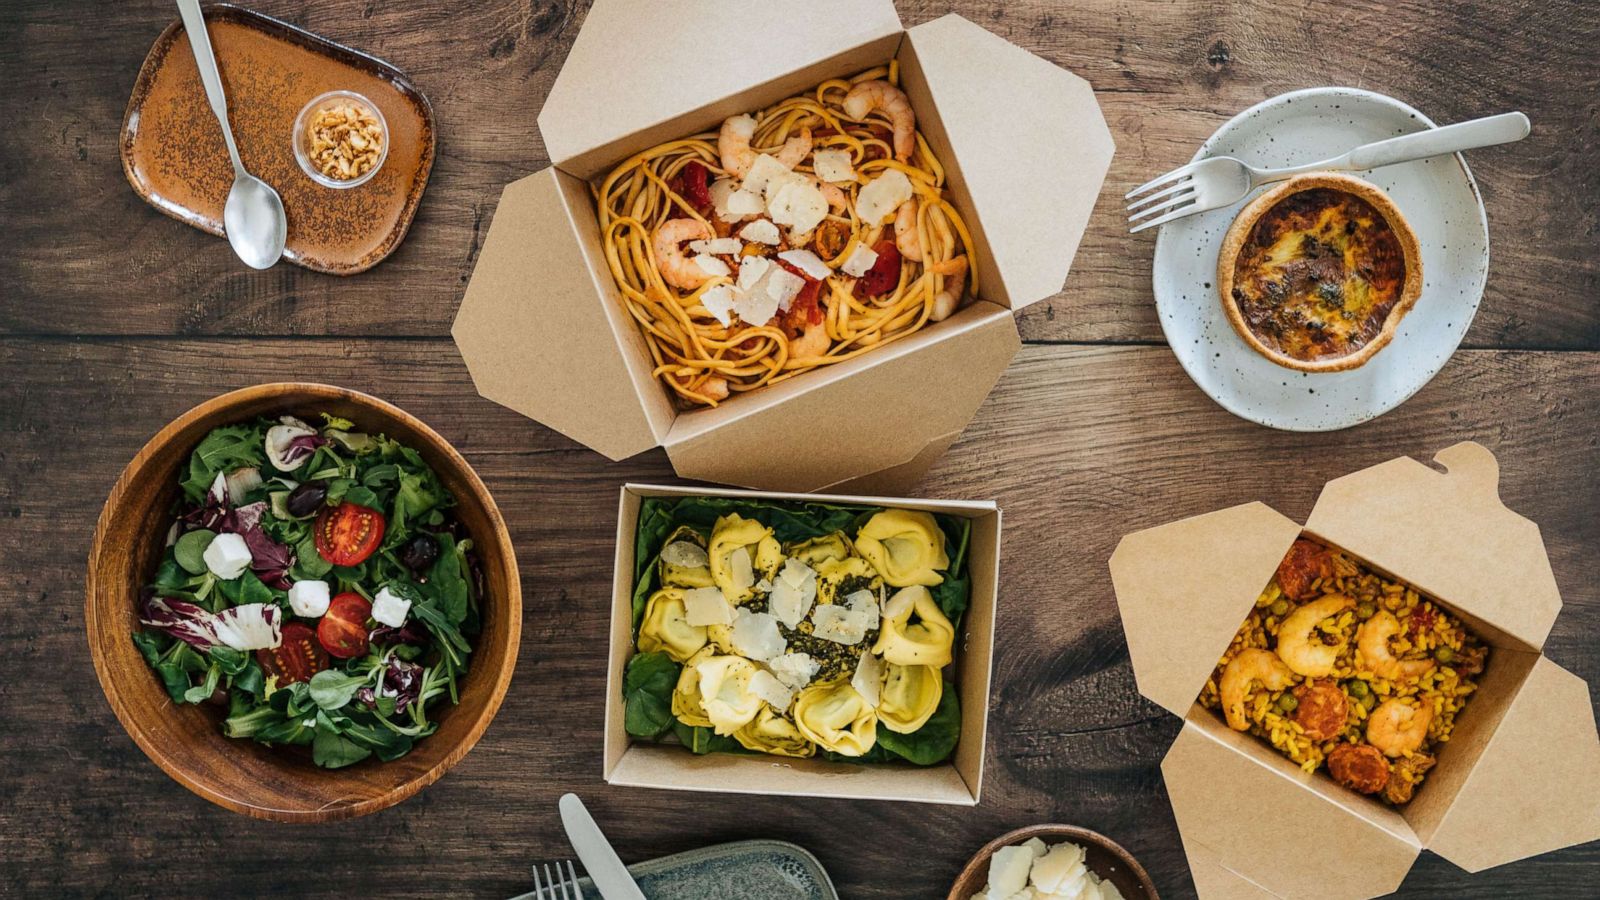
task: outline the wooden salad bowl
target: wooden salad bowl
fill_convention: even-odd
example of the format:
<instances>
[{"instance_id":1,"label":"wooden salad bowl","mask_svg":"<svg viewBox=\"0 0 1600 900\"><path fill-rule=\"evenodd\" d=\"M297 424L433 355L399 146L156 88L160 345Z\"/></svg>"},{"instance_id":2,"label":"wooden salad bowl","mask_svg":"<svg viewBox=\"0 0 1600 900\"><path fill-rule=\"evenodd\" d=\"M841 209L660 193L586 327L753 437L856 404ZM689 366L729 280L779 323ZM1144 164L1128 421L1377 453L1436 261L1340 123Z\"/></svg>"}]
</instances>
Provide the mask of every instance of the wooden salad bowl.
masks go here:
<instances>
[{"instance_id":1,"label":"wooden salad bowl","mask_svg":"<svg viewBox=\"0 0 1600 900\"><path fill-rule=\"evenodd\" d=\"M1130 853L1111 839L1094 831L1075 826L1056 824L1038 824L1017 829L992 840L978 851L965 866L947 896L947 900L966 900L984 888L987 882L990 859L999 848L1020 844L1036 836L1048 844L1070 841L1084 847L1089 870L1115 886L1127 900L1160 900L1155 886L1146 872Z\"/></svg>"},{"instance_id":2,"label":"wooden salad bowl","mask_svg":"<svg viewBox=\"0 0 1600 900\"><path fill-rule=\"evenodd\" d=\"M520 642L521 596L517 566L506 525L486 487L463 457L427 425L393 405L361 393L321 384L273 383L241 389L204 402L165 426L134 456L111 491L99 519L89 559L85 609L88 641L97 676L114 713L138 746L176 781L215 804L253 817L278 821L321 822L365 815L400 802L437 780L475 745L498 710L512 675ZM320 411L350 419L362 430L384 433L418 450L458 501L454 513L480 554L486 586L481 626L457 705L439 702L431 710L439 729L396 762L380 762L374 757L343 769L326 770L313 765L308 748L267 746L221 734L221 708L174 704L129 637L139 627L137 607L142 586L150 581L165 543L181 470L195 445L213 428L266 415L294 414L313 421Z\"/></svg>"}]
</instances>

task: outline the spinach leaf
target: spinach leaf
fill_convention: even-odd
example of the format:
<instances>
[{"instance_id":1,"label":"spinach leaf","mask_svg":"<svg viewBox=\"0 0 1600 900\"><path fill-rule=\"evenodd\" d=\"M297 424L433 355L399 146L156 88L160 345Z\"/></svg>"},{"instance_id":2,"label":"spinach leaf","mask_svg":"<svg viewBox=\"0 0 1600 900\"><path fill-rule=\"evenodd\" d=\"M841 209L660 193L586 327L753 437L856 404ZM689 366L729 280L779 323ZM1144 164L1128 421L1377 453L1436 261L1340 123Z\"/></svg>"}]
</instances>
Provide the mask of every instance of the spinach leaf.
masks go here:
<instances>
[{"instance_id":1,"label":"spinach leaf","mask_svg":"<svg viewBox=\"0 0 1600 900\"><path fill-rule=\"evenodd\" d=\"M315 734L312 744L314 762L320 766L331 769L344 767L366 759L373 752L368 748L360 745L330 726L325 727L325 720L319 716L315 729Z\"/></svg>"},{"instance_id":2,"label":"spinach leaf","mask_svg":"<svg viewBox=\"0 0 1600 900\"><path fill-rule=\"evenodd\" d=\"M186 572L196 575L203 574L209 569L203 557L204 552L217 535L208 529L197 529L182 534L172 548L174 561Z\"/></svg>"},{"instance_id":3,"label":"spinach leaf","mask_svg":"<svg viewBox=\"0 0 1600 900\"><path fill-rule=\"evenodd\" d=\"M367 674L349 675L336 669L326 669L315 674L310 680L310 697L317 706L325 710L337 710L349 703L359 688L370 680Z\"/></svg>"},{"instance_id":4,"label":"spinach leaf","mask_svg":"<svg viewBox=\"0 0 1600 900\"><path fill-rule=\"evenodd\" d=\"M713 729L702 726L690 726L674 718L671 729L681 743L695 753L702 755L713 752L750 753L735 738L716 734Z\"/></svg>"},{"instance_id":5,"label":"spinach leaf","mask_svg":"<svg viewBox=\"0 0 1600 900\"><path fill-rule=\"evenodd\" d=\"M185 693L191 688L191 681L187 672L173 659L176 650L188 646L165 635L155 632L134 632L132 638L136 646L157 675L174 703L185 702Z\"/></svg>"},{"instance_id":6,"label":"spinach leaf","mask_svg":"<svg viewBox=\"0 0 1600 900\"><path fill-rule=\"evenodd\" d=\"M295 548L296 561L291 570L291 579L296 580L314 580L323 578L333 567L332 563L323 558L317 550L314 535L308 532Z\"/></svg>"},{"instance_id":7,"label":"spinach leaf","mask_svg":"<svg viewBox=\"0 0 1600 900\"><path fill-rule=\"evenodd\" d=\"M663 652L638 653L628 662L624 677L625 729L629 734L646 739L656 739L676 722L671 710L671 698L682 667Z\"/></svg>"},{"instance_id":8,"label":"spinach leaf","mask_svg":"<svg viewBox=\"0 0 1600 900\"><path fill-rule=\"evenodd\" d=\"M264 673L258 662L254 658L246 660L245 668L231 678L231 686L234 690L244 692L259 700L263 695L265 684L265 678Z\"/></svg>"},{"instance_id":9,"label":"spinach leaf","mask_svg":"<svg viewBox=\"0 0 1600 900\"><path fill-rule=\"evenodd\" d=\"M220 427L212 430L190 455L188 476L181 484L182 490L191 502L201 501L218 473L241 467L261 464L264 460L264 426L258 423Z\"/></svg>"},{"instance_id":10,"label":"spinach leaf","mask_svg":"<svg viewBox=\"0 0 1600 900\"><path fill-rule=\"evenodd\" d=\"M936 513L936 520L945 534L950 565L945 572L943 581L930 589L933 597L952 624L959 627L960 621L969 604L971 579L967 564L971 530L971 520L961 517Z\"/></svg>"},{"instance_id":11,"label":"spinach leaf","mask_svg":"<svg viewBox=\"0 0 1600 900\"><path fill-rule=\"evenodd\" d=\"M308 745L314 740L315 730L305 717L298 716L291 718L281 718L263 726L254 734L255 739L261 742L294 745Z\"/></svg>"},{"instance_id":12,"label":"spinach leaf","mask_svg":"<svg viewBox=\"0 0 1600 900\"><path fill-rule=\"evenodd\" d=\"M428 584L436 592L440 609L458 625L465 620L469 608L470 590L464 553L447 534L438 534L439 553L429 572Z\"/></svg>"},{"instance_id":13,"label":"spinach leaf","mask_svg":"<svg viewBox=\"0 0 1600 900\"><path fill-rule=\"evenodd\" d=\"M938 707L932 716L916 731L909 734L900 734L879 726L877 734L877 745L916 765L932 765L948 758L957 744L961 726L959 701L951 684L945 682Z\"/></svg>"},{"instance_id":14,"label":"spinach leaf","mask_svg":"<svg viewBox=\"0 0 1600 900\"><path fill-rule=\"evenodd\" d=\"M273 590L265 585L253 571L247 569L241 576L235 579L218 581L218 591L233 606L255 603L272 603L276 600Z\"/></svg>"}]
</instances>

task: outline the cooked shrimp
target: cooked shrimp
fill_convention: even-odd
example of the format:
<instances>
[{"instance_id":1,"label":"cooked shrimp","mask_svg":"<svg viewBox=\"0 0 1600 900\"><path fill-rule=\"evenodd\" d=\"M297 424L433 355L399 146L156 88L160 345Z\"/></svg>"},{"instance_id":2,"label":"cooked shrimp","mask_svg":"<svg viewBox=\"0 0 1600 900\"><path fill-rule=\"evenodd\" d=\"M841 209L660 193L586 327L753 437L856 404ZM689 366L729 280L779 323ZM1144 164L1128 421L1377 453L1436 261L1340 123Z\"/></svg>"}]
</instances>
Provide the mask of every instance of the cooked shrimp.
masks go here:
<instances>
[{"instance_id":1,"label":"cooked shrimp","mask_svg":"<svg viewBox=\"0 0 1600 900\"><path fill-rule=\"evenodd\" d=\"M727 380L720 376L713 376L706 379L700 386L699 393L714 401L725 400L729 395L729 386Z\"/></svg>"},{"instance_id":2,"label":"cooked shrimp","mask_svg":"<svg viewBox=\"0 0 1600 900\"><path fill-rule=\"evenodd\" d=\"M1279 657L1296 673L1309 677L1326 677L1333 672L1337 658L1345 646L1344 641L1331 645L1323 642L1317 632L1320 622L1355 606L1354 600L1344 595L1330 595L1300 607L1287 615L1282 622L1279 630L1277 650Z\"/></svg>"},{"instance_id":3,"label":"cooked shrimp","mask_svg":"<svg viewBox=\"0 0 1600 900\"><path fill-rule=\"evenodd\" d=\"M1329 773L1338 783L1364 794L1372 794L1384 789L1390 780L1389 766L1382 753L1368 744L1341 743L1330 751L1327 758Z\"/></svg>"},{"instance_id":4,"label":"cooked shrimp","mask_svg":"<svg viewBox=\"0 0 1600 900\"><path fill-rule=\"evenodd\" d=\"M892 127L894 152L896 158L903 161L909 158L915 150L915 114L905 94L897 88L885 81L874 80L857 83L846 95L843 101L843 108L847 116L858 121L863 120L874 110L881 111L888 119Z\"/></svg>"},{"instance_id":5,"label":"cooked shrimp","mask_svg":"<svg viewBox=\"0 0 1600 900\"><path fill-rule=\"evenodd\" d=\"M658 228L654 238L653 248L657 266L663 278L671 285L683 290L694 290L713 277L683 253L682 244L694 240L706 240L712 237L710 229L703 223L694 219L680 218L666 221Z\"/></svg>"},{"instance_id":6,"label":"cooked shrimp","mask_svg":"<svg viewBox=\"0 0 1600 900\"><path fill-rule=\"evenodd\" d=\"M1219 687L1219 693L1228 725L1235 730L1242 731L1248 730L1249 724L1245 714L1245 706L1251 684L1258 681L1269 690L1281 690L1293 683L1293 672L1269 651L1256 648L1248 648L1240 651L1224 670Z\"/></svg>"},{"instance_id":7,"label":"cooked shrimp","mask_svg":"<svg viewBox=\"0 0 1600 900\"><path fill-rule=\"evenodd\" d=\"M1400 757L1420 748L1426 737L1429 725L1433 716L1432 708L1428 706L1415 707L1402 700L1392 699L1384 702L1375 708L1368 717L1366 735L1368 742L1390 757Z\"/></svg>"},{"instance_id":8,"label":"cooked shrimp","mask_svg":"<svg viewBox=\"0 0 1600 900\"><path fill-rule=\"evenodd\" d=\"M723 169L733 176L741 178L747 175L758 154L750 145L757 126L756 120L747 114L728 118L721 127L718 138L718 152ZM789 138L774 156L785 167L791 169L800 164L812 150L813 138L810 128L803 128L799 134Z\"/></svg>"},{"instance_id":9,"label":"cooked shrimp","mask_svg":"<svg viewBox=\"0 0 1600 900\"><path fill-rule=\"evenodd\" d=\"M924 258L916 228L916 222L918 205L915 197L905 201L898 209L894 225L896 247L903 258L919 262Z\"/></svg>"},{"instance_id":10,"label":"cooked shrimp","mask_svg":"<svg viewBox=\"0 0 1600 900\"><path fill-rule=\"evenodd\" d=\"M820 189L830 208L837 211L846 209L849 205L849 199L845 192L834 184L813 178L813 180Z\"/></svg>"},{"instance_id":11,"label":"cooked shrimp","mask_svg":"<svg viewBox=\"0 0 1600 900\"><path fill-rule=\"evenodd\" d=\"M933 309L929 317L934 321L942 321L955 312L963 295L968 267L967 255L961 255L943 262L931 264L928 268L930 272L945 276L946 280L944 289L935 296Z\"/></svg>"},{"instance_id":12,"label":"cooked shrimp","mask_svg":"<svg viewBox=\"0 0 1600 900\"><path fill-rule=\"evenodd\" d=\"M821 356L827 352L830 341L825 325L821 323L807 325L800 337L790 340L789 355L791 359L803 359Z\"/></svg>"},{"instance_id":13,"label":"cooked shrimp","mask_svg":"<svg viewBox=\"0 0 1600 900\"><path fill-rule=\"evenodd\" d=\"M1389 641L1401 632L1402 626L1393 614L1385 610L1380 610L1359 627L1357 637L1357 644L1360 655L1360 663L1379 677L1389 679L1417 679L1433 670L1435 663L1430 659L1401 660L1395 657L1389 648Z\"/></svg>"}]
</instances>

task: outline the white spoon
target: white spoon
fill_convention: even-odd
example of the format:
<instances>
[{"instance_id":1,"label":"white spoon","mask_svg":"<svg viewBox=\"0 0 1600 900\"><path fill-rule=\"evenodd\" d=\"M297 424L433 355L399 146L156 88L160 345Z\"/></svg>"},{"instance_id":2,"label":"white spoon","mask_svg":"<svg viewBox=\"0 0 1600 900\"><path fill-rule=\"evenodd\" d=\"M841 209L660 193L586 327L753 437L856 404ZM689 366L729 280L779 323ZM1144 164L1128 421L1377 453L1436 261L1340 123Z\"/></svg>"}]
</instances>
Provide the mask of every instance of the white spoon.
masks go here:
<instances>
[{"instance_id":1,"label":"white spoon","mask_svg":"<svg viewBox=\"0 0 1600 900\"><path fill-rule=\"evenodd\" d=\"M227 102L217 65L198 0L176 0L210 105L218 120L235 172L235 179L226 201L223 215L225 234L236 254L248 265L257 269L268 269L282 256L286 241L287 221L281 198L271 186L247 172L242 163L228 121Z\"/></svg>"}]
</instances>

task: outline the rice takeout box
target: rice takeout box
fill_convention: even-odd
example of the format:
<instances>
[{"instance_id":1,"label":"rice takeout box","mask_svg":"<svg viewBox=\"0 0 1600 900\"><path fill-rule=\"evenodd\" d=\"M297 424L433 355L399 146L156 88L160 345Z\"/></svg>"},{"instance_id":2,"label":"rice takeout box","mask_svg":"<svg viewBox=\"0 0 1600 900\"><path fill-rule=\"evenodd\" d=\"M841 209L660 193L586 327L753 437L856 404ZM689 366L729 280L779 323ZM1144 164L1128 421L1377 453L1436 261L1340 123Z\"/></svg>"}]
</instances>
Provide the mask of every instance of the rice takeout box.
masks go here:
<instances>
[{"instance_id":1,"label":"rice takeout box","mask_svg":"<svg viewBox=\"0 0 1600 900\"><path fill-rule=\"evenodd\" d=\"M983 772L999 569L1001 512L992 501L929 500L862 496L770 493L695 487L625 484L620 493L604 733L603 776L609 784L679 790L920 802L970 806L979 803ZM829 762L821 759L718 753L697 755L683 746L634 740L625 730L624 670L634 651L632 605L636 531L643 500L650 497L729 497L890 507L958 516L972 521L968 548L969 604L957 629L952 685L960 702L961 732L951 759L931 766Z\"/></svg>"},{"instance_id":2,"label":"rice takeout box","mask_svg":"<svg viewBox=\"0 0 1600 900\"><path fill-rule=\"evenodd\" d=\"M1472 872L1600 837L1600 747L1587 684L1539 652L1562 605L1537 525L1500 504L1497 461L1483 446L1464 442L1436 454L1444 472L1404 456L1326 483L1304 527L1257 502L1126 535L1109 565L1140 693L1185 720L1161 766L1194 881L1201 897L1369 898L1395 891L1424 847ZM1236 732L1196 701L1202 687L1291 544L1302 533L1357 556L1381 573L1408 583L1451 610L1492 647L1488 664L1427 780L1402 812L1344 788L1322 773L1310 774L1252 735Z\"/></svg>"},{"instance_id":3,"label":"rice takeout box","mask_svg":"<svg viewBox=\"0 0 1600 900\"><path fill-rule=\"evenodd\" d=\"M802 4L701 0L663 4L598 0L590 11L537 119L551 166L505 187L452 330L478 392L617 460L662 445L681 476L772 490L844 490L895 493L917 480L958 437L1020 346L1013 312L1060 291L1112 156L1113 141L1087 82L953 14L904 30L889 0L815 0ZM611 279L590 187L619 161L663 142L718 127L727 116L758 110L835 77L845 77L893 61L929 144L947 168L947 196L969 225L980 296L947 320L848 360L736 397L717 408L680 411L653 375L651 354Z\"/></svg>"}]
</instances>

